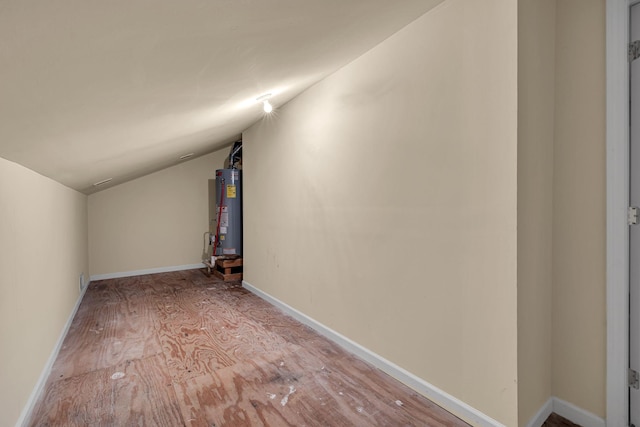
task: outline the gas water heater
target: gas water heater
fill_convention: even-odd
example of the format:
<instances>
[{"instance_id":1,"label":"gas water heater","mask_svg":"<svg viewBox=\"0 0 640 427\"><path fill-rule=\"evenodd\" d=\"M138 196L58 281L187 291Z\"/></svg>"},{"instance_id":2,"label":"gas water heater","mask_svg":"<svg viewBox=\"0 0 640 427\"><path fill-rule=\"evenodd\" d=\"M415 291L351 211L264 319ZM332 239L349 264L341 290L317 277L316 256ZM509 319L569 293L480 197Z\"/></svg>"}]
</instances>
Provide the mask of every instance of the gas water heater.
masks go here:
<instances>
[{"instance_id":1,"label":"gas water heater","mask_svg":"<svg viewBox=\"0 0 640 427\"><path fill-rule=\"evenodd\" d=\"M242 170L236 169L220 169L216 171L216 224L215 239L217 244L215 247L215 256L226 255L242 255L242 188L241 184Z\"/></svg>"}]
</instances>

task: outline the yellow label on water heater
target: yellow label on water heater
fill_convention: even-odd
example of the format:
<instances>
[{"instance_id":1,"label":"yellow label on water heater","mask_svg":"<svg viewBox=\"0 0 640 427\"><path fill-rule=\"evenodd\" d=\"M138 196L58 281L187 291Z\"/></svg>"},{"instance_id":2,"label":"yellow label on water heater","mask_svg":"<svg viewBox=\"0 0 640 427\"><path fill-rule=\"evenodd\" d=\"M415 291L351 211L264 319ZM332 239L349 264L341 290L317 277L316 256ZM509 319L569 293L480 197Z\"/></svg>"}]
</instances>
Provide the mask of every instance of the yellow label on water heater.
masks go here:
<instances>
[{"instance_id":1,"label":"yellow label on water heater","mask_svg":"<svg viewBox=\"0 0 640 427\"><path fill-rule=\"evenodd\" d=\"M236 186L234 185L227 185L227 198L236 198Z\"/></svg>"}]
</instances>

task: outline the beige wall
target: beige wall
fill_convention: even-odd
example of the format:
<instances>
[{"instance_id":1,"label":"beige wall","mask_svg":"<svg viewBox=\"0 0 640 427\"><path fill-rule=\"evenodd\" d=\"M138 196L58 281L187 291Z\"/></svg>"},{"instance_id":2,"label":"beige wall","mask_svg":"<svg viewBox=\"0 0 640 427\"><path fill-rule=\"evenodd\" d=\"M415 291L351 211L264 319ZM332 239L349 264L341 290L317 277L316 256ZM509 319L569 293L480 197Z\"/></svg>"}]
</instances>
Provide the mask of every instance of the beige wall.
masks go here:
<instances>
[{"instance_id":1,"label":"beige wall","mask_svg":"<svg viewBox=\"0 0 640 427\"><path fill-rule=\"evenodd\" d=\"M516 320L516 107L516 4L510 0L483 1L449 0L294 100L244 133L245 197L245 280L507 425L517 424Z\"/></svg>"},{"instance_id":2,"label":"beige wall","mask_svg":"<svg viewBox=\"0 0 640 427\"><path fill-rule=\"evenodd\" d=\"M524 426L552 395L551 382L551 369L552 229L554 110L555 50L555 0L519 0L518 5L518 246L518 391L519 425Z\"/></svg>"},{"instance_id":3,"label":"beige wall","mask_svg":"<svg viewBox=\"0 0 640 427\"><path fill-rule=\"evenodd\" d=\"M203 233L209 230L208 217L209 208L208 195L208 179L215 179L215 170L223 167L224 159L229 155L229 147L218 151L100 192L90 195L88 203L89 219L89 254L91 275L127 272L131 271L196 264L201 262L203 250Z\"/></svg>"},{"instance_id":4,"label":"beige wall","mask_svg":"<svg viewBox=\"0 0 640 427\"><path fill-rule=\"evenodd\" d=\"M605 365L606 361L605 306L605 27L605 0L557 0L556 88L556 116L554 156L553 277L553 392L555 396L568 401L601 417L605 417Z\"/></svg>"},{"instance_id":5,"label":"beige wall","mask_svg":"<svg viewBox=\"0 0 640 427\"><path fill-rule=\"evenodd\" d=\"M245 132L245 279L251 283L505 424L523 426L552 394L599 416L605 417L605 271L604 0L518 0L493 0L484 2L449 0ZM104 274L198 263L202 255L202 234L208 227L207 183L229 152L227 148L87 197L13 163L0 159L0 362L0 413L11 425L18 418L77 299L79 273Z\"/></svg>"},{"instance_id":6,"label":"beige wall","mask_svg":"<svg viewBox=\"0 0 640 427\"><path fill-rule=\"evenodd\" d=\"M518 157L518 334L519 422L523 426L552 394L600 417L605 418L606 395L605 274L605 72L604 0L562 0L546 1L521 0L519 4Z\"/></svg>"},{"instance_id":7,"label":"beige wall","mask_svg":"<svg viewBox=\"0 0 640 427\"><path fill-rule=\"evenodd\" d=\"M21 166L0 158L0 385L0 425L15 425L50 356L79 296L79 279L82 272L88 278L87 239L87 197Z\"/></svg>"}]
</instances>

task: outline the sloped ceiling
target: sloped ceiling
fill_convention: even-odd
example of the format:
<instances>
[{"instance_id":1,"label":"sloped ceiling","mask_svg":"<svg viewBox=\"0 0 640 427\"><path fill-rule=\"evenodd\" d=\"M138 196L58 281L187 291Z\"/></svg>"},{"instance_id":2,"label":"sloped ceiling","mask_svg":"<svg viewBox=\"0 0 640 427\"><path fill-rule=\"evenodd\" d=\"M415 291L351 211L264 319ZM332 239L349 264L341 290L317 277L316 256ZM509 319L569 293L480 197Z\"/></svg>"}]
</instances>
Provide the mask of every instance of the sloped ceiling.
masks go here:
<instances>
[{"instance_id":1,"label":"sloped ceiling","mask_svg":"<svg viewBox=\"0 0 640 427\"><path fill-rule=\"evenodd\" d=\"M272 104L277 108L319 80L343 66L443 1L440 0L57 0L0 0L0 156L28 167L63 184L88 194L177 163L180 156L191 152L196 156L213 151L237 139L242 131L264 116L255 99L264 93L273 92ZM111 183L96 188L93 183L112 177Z\"/></svg>"}]
</instances>

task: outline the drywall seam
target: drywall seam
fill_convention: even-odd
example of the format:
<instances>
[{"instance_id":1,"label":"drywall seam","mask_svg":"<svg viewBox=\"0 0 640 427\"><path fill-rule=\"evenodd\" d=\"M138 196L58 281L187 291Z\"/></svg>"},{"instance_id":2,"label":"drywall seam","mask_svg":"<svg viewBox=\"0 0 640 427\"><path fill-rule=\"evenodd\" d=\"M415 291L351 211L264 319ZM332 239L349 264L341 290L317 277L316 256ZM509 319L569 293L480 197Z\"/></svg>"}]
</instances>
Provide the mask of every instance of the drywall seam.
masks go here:
<instances>
[{"instance_id":1,"label":"drywall seam","mask_svg":"<svg viewBox=\"0 0 640 427\"><path fill-rule=\"evenodd\" d=\"M26 426L29 421L36 403L43 391L54 363L57 357L75 316L86 292L91 282L90 280L89 282L82 290L71 313L70 314L64 327L57 341L55 346L50 355L33 390L16 423L16 427L21 426Z\"/></svg>"},{"instance_id":2,"label":"drywall seam","mask_svg":"<svg viewBox=\"0 0 640 427\"><path fill-rule=\"evenodd\" d=\"M426 397L443 408L472 425L486 427L503 427L504 425L462 401L449 394L366 348L322 324L276 298L264 292L243 280L243 287L273 305L277 307L295 319L308 326L348 351L385 372Z\"/></svg>"},{"instance_id":3,"label":"drywall seam","mask_svg":"<svg viewBox=\"0 0 640 427\"><path fill-rule=\"evenodd\" d=\"M170 272L203 268L207 267L202 263L196 264L190 264L186 265L162 267L147 269L122 272L111 273L92 275L90 278L91 281L104 280L118 278L130 277L142 275L151 274Z\"/></svg>"},{"instance_id":4,"label":"drywall seam","mask_svg":"<svg viewBox=\"0 0 640 427\"><path fill-rule=\"evenodd\" d=\"M575 405L553 396L553 412L554 412L570 421L583 427L605 427L606 424L605 420Z\"/></svg>"}]
</instances>

